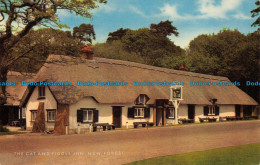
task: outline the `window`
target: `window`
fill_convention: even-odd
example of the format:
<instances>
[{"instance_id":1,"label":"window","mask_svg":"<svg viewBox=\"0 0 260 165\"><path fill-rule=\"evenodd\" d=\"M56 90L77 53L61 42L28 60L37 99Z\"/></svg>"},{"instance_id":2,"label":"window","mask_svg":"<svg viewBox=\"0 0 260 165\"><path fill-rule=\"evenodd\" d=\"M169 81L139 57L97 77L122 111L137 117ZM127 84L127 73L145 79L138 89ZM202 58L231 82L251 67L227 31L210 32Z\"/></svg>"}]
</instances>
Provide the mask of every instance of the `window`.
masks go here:
<instances>
[{"instance_id":1,"label":"window","mask_svg":"<svg viewBox=\"0 0 260 165\"><path fill-rule=\"evenodd\" d=\"M215 105L211 105L209 106L204 106L204 116L218 116L219 114L219 106Z\"/></svg>"},{"instance_id":2,"label":"window","mask_svg":"<svg viewBox=\"0 0 260 165\"><path fill-rule=\"evenodd\" d=\"M175 108L173 107L168 107L166 110L166 118L171 119L175 119ZM158 108L159 108L159 107L158 106Z\"/></svg>"},{"instance_id":3,"label":"window","mask_svg":"<svg viewBox=\"0 0 260 165\"><path fill-rule=\"evenodd\" d=\"M144 117L144 108L135 108L135 113L134 117Z\"/></svg>"},{"instance_id":4,"label":"window","mask_svg":"<svg viewBox=\"0 0 260 165\"><path fill-rule=\"evenodd\" d=\"M150 108L148 107L129 107L128 110L127 117L130 118L150 118Z\"/></svg>"},{"instance_id":5,"label":"window","mask_svg":"<svg viewBox=\"0 0 260 165\"><path fill-rule=\"evenodd\" d=\"M83 122L92 122L93 120L93 110L83 110Z\"/></svg>"},{"instance_id":6,"label":"window","mask_svg":"<svg viewBox=\"0 0 260 165\"><path fill-rule=\"evenodd\" d=\"M149 97L148 96L144 94L140 94L137 99L136 98L135 104L140 105L145 105L149 99Z\"/></svg>"},{"instance_id":7,"label":"window","mask_svg":"<svg viewBox=\"0 0 260 165\"><path fill-rule=\"evenodd\" d=\"M22 110L22 119L25 119L26 117L26 108L23 107Z\"/></svg>"},{"instance_id":8,"label":"window","mask_svg":"<svg viewBox=\"0 0 260 165\"><path fill-rule=\"evenodd\" d=\"M56 110L47 110L47 121L50 122L55 122L56 116Z\"/></svg>"},{"instance_id":9,"label":"window","mask_svg":"<svg viewBox=\"0 0 260 165\"><path fill-rule=\"evenodd\" d=\"M209 107L209 111L208 115L215 115L215 106L211 106Z\"/></svg>"},{"instance_id":10,"label":"window","mask_svg":"<svg viewBox=\"0 0 260 165\"><path fill-rule=\"evenodd\" d=\"M175 118L175 108L168 108L169 113L169 117L167 118Z\"/></svg>"},{"instance_id":11,"label":"window","mask_svg":"<svg viewBox=\"0 0 260 165\"><path fill-rule=\"evenodd\" d=\"M44 99L45 97L45 86L39 86L38 89L39 89L38 92L38 99Z\"/></svg>"},{"instance_id":12,"label":"window","mask_svg":"<svg viewBox=\"0 0 260 165\"><path fill-rule=\"evenodd\" d=\"M95 123L99 121L99 111L94 108L81 108L77 110L77 122L86 123Z\"/></svg>"},{"instance_id":13,"label":"window","mask_svg":"<svg viewBox=\"0 0 260 165\"><path fill-rule=\"evenodd\" d=\"M37 110L31 110L31 121L35 121L37 113Z\"/></svg>"}]
</instances>

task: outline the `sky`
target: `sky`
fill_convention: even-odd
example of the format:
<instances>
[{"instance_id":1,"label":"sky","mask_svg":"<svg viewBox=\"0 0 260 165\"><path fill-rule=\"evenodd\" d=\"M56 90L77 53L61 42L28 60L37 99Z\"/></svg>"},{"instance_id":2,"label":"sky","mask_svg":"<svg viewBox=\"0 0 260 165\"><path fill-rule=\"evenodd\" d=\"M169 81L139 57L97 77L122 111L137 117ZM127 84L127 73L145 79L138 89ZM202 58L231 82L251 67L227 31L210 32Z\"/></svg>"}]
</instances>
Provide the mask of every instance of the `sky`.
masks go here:
<instances>
[{"instance_id":1,"label":"sky","mask_svg":"<svg viewBox=\"0 0 260 165\"><path fill-rule=\"evenodd\" d=\"M169 37L175 44L183 48L187 48L191 40L201 34L206 34L217 33L224 28L235 29L239 30L242 33L247 34L256 30L256 28L250 26L257 18L251 18L251 10L258 7L254 4L256 0L107 0L108 4L103 4L98 8L91 11L92 15L92 18L86 18L78 16L65 12L61 12L59 13L62 23L64 23L71 27L71 31L76 26L78 26L83 23L93 24L96 35L96 42L105 42L108 36L108 33L115 31L120 28L129 28L134 30L145 27L149 28L150 24L168 20L174 22L171 24L178 29L179 35L178 37L172 36Z\"/></svg>"}]
</instances>

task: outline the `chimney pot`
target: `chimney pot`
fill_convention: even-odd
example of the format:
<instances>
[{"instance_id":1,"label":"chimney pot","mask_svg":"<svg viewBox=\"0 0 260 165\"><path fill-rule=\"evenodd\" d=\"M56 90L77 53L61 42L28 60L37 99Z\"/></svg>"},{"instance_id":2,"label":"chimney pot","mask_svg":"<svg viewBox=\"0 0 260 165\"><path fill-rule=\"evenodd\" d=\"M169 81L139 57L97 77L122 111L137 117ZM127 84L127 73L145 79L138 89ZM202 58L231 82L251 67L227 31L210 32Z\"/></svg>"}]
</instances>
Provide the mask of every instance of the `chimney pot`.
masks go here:
<instances>
[{"instance_id":1,"label":"chimney pot","mask_svg":"<svg viewBox=\"0 0 260 165\"><path fill-rule=\"evenodd\" d=\"M182 64L179 69L180 70L185 71L185 67L182 65L184 64Z\"/></svg>"},{"instance_id":2,"label":"chimney pot","mask_svg":"<svg viewBox=\"0 0 260 165\"><path fill-rule=\"evenodd\" d=\"M93 52L91 48L91 45L86 45L88 46L84 46L81 50L80 53L81 57L89 60L93 60L93 56L94 58L93 53Z\"/></svg>"}]
</instances>

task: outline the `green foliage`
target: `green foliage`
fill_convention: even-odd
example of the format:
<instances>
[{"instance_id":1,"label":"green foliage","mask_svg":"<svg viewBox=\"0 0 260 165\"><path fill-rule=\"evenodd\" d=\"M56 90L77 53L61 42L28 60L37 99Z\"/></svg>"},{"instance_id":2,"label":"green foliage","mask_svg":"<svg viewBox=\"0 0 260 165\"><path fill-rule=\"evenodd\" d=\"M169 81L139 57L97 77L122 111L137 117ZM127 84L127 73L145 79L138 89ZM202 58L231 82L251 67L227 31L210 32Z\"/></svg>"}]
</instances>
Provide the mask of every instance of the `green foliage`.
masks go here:
<instances>
[{"instance_id":1,"label":"green foliage","mask_svg":"<svg viewBox=\"0 0 260 165\"><path fill-rule=\"evenodd\" d=\"M136 30L126 29L121 28L114 32L109 33L109 36L106 44L98 44L95 48L95 53L98 52L98 56L118 59L137 62L157 66L178 69L185 60L184 55L184 50L177 46L166 37L172 34L178 36L177 27L172 26L171 22L167 20L168 21L162 21L158 24L151 24L150 28L141 28ZM106 48L109 48L108 52L105 51ZM99 53L101 48L103 54ZM120 52L121 55L116 54Z\"/></svg>"},{"instance_id":2,"label":"green foliage","mask_svg":"<svg viewBox=\"0 0 260 165\"><path fill-rule=\"evenodd\" d=\"M257 27L258 26L259 28L260 24L260 17L258 17L257 16L259 15L260 9L260 1L258 0L255 2L255 5L259 6L258 7L252 10L251 13L252 14L251 17L256 17L258 18L255 20L257 21L253 22L251 26Z\"/></svg>"},{"instance_id":3,"label":"green foliage","mask_svg":"<svg viewBox=\"0 0 260 165\"><path fill-rule=\"evenodd\" d=\"M123 44L120 40L116 40L108 43L100 43L93 46L93 50L95 54L96 57L102 57L112 59L116 59L120 60L136 62L141 63L148 64L146 59L133 52L129 52L124 49Z\"/></svg>"},{"instance_id":4,"label":"green foliage","mask_svg":"<svg viewBox=\"0 0 260 165\"><path fill-rule=\"evenodd\" d=\"M79 50L84 46L79 41L74 39L68 31L66 32L59 30L46 28L44 29L32 30L13 48L12 53L8 56L14 58L20 55L25 52L27 53L23 57L18 59L12 66L11 64L11 69L14 70L24 72L37 72L40 67L42 66L49 54L54 54L74 56L79 56Z\"/></svg>"},{"instance_id":5,"label":"green foliage","mask_svg":"<svg viewBox=\"0 0 260 165\"><path fill-rule=\"evenodd\" d=\"M256 144L251 144L242 146L230 147L216 149L205 151L194 152L176 155L167 156L148 159L135 162L131 163L128 164L131 165L151 165L164 164L193 165L246 165L244 164L251 165L255 165L259 163L260 146L260 142Z\"/></svg>"},{"instance_id":6,"label":"green foliage","mask_svg":"<svg viewBox=\"0 0 260 165\"><path fill-rule=\"evenodd\" d=\"M152 24L151 23L150 28L154 33L158 33L166 37L167 36L169 36L173 34L176 36L178 36L179 32L178 34L177 29L175 26L173 26L171 21L167 20L165 21L161 21L160 23L156 24Z\"/></svg>"},{"instance_id":7,"label":"green foliage","mask_svg":"<svg viewBox=\"0 0 260 165\"><path fill-rule=\"evenodd\" d=\"M117 31L109 33L108 35L107 42L111 42L117 40L121 40L124 35L125 37L126 32L131 29L125 29L121 28L117 30Z\"/></svg>"},{"instance_id":8,"label":"green foliage","mask_svg":"<svg viewBox=\"0 0 260 165\"><path fill-rule=\"evenodd\" d=\"M238 55L233 52L238 50L238 44L241 44L241 42L245 42L246 36L242 34L236 30L233 31L229 30L224 30L215 35L214 34L206 35L200 35L190 42L189 47L189 51L188 56L190 64L189 68L194 71L198 72L203 73L218 75L227 76L228 70L230 69L229 66L234 67L232 61L237 59L233 57Z\"/></svg>"},{"instance_id":9,"label":"green foliage","mask_svg":"<svg viewBox=\"0 0 260 165\"><path fill-rule=\"evenodd\" d=\"M24 52L18 52L23 49L21 47L17 51L17 45L22 45L21 40L24 40L24 38L34 27L38 25L48 26L55 26L61 28L67 26L60 22L58 11L66 11L85 17L91 17L90 10L96 8L98 3L106 3L106 0L41 0L0 0L0 22L1 26L0 37L0 81L5 82L7 79L7 74L10 67L14 67L21 58L28 58L24 60L29 60L29 66L31 60L28 54L34 48L24 49ZM0 105L5 104L7 99L6 94L6 88L2 86L0 89Z\"/></svg>"},{"instance_id":10,"label":"green foliage","mask_svg":"<svg viewBox=\"0 0 260 165\"><path fill-rule=\"evenodd\" d=\"M258 90L253 87L248 88L245 84L245 81L257 81L258 73L258 63L260 51L259 42L260 35L256 33L245 35L236 30L225 30L225 29L216 34L200 35L190 42L188 51L187 52L187 69L191 71L208 74L223 76L228 77L232 81L238 81L242 83L241 88L257 100L257 92Z\"/></svg>"},{"instance_id":11,"label":"green foliage","mask_svg":"<svg viewBox=\"0 0 260 165\"><path fill-rule=\"evenodd\" d=\"M172 42L165 36L156 32L154 32L147 28L140 28L142 29L134 30L129 30L126 34L121 40L124 45L125 49L130 52L134 52L139 55L148 59L150 65L159 66L165 66L167 67L165 63L167 62L166 59L172 58L183 54L183 50Z\"/></svg>"},{"instance_id":12,"label":"green foliage","mask_svg":"<svg viewBox=\"0 0 260 165\"><path fill-rule=\"evenodd\" d=\"M77 39L81 42L83 42L83 43L87 41L91 43L92 43L92 40L95 40L95 34L94 30L93 25L89 24L82 24L78 27L74 27L73 30L73 37Z\"/></svg>"}]
</instances>

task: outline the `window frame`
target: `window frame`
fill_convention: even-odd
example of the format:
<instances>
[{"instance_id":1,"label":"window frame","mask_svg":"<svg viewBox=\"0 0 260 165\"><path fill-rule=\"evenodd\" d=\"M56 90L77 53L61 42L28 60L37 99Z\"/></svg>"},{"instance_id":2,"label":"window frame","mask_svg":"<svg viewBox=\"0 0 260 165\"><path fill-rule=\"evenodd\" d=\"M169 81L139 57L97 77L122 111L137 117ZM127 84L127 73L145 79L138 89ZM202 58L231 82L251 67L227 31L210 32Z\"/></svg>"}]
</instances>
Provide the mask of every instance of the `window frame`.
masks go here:
<instances>
[{"instance_id":1,"label":"window frame","mask_svg":"<svg viewBox=\"0 0 260 165\"><path fill-rule=\"evenodd\" d=\"M220 114L220 106L216 104L214 105L208 105L204 106L204 116L219 116Z\"/></svg>"},{"instance_id":2,"label":"window frame","mask_svg":"<svg viewBox=\"0 0 260 165\"><path fill-rule=\"evenodd\" d=\"M56 119L56 109L46 109L47 113L47 122L50 123L54 123ZM49 113L53 113L54 111L54 119L52 120L50 120L49 115Z\"/></svg>"},{"instance_id":3,"label":"window frame","mask_svg":"<svg viewBox=\"0 0 260 165\"><path fill-rule=\"evenodd\" d=\"M81 109L77 109L77 123L88 124L98 123L99 121L99 110L98 110L95 108L79 108ZM90 122L86 120L84 122L83 119L83 111L85 110L89 110L93 112L92 115L93 115L92 120L91 122L90 120Z\"/></svg>"},{"instance_id":4,"label":"window frame","mask_svg":"<svg viewBox=\"0 0 260 165\"><path fill-rule=\"evenodd\" d=\"M31 113L31 122L35 122L35 121L37 114L37 110L30 110ZM34 116L34 120L33 121L33 116ZM33 114L35 113L35 115L32 115Z\"/></svg>"},{"instance_id":5,"label":"window frame","mask_svg":"<svg viewBox=\"0 0 260 165\"><path fill-rule=\"evenodd\" d=\"M38 99L45 99L46 95L46 90L45 86L38 86Z\"/></svg>"},{"instance_id":6,"label":"window frame","mask_svg":"<svg viewBox=\"0 0 260 165\"><path fill-rule=\"evenodd\" d=\"M22 107L22 114L21 115L22 119L26 119L26 108L24 107Z\"/></svg>"},{"instance_id":7,"label":"window frame","mask_svg":"<svg viewBox=\"0 0 260 165\"><path fill-rule=\"evenodd\" d=\"M168 107L169 114L168 118L173 119L175 119L175 108L174 107L170 107L169 109ZM172 113L173 115L172 117L171 115L171 110L174 112Z\"/></svg>"},{"instance_id":8,"label":"window frame","mask_svg":"<svg viewBox=\"0 0 260 165\"><path fill-rule=\"evenodd\" d=\"M135 104L138 105L147 105L145 104L149 101L149 97L145 94L140 94L136 100L135 99Z\"/></svg>"},{"instance_id":9,"label":"window frame","mask_svg":"<svg viewBox=\"0 0 260 165\"><path fill-rule=\"evenodd\" d=\"M144 118L145 114L144 115L145 111L145 108L137 107L136 107L134 111L134 118ZM142 113L141 115L141 111L142 109ZM139 110L139 115L138 113Z\"/></svg>"},{"instance_id":10,"label":"window frame","mask_svg":"<svg viewBox=\"0 0 260 165\"><path fill-rule=\"evenodd\" d=\"M82 109L83 113L82 111L82 122L85 123L92 123L94 119L94 109ZM91 112L92 115L91 120L84 120L84 112L86 112L87 116L86 118L88 119L88 117L89 113L87 112Z\"/></svg>"},{"instance_id":11,"label":"window frame","mask_svg":"<svg viewBox=\"0 0 260 165\"><path fill-rule=\"evenodd\" d=\"M208 116L216 116L216 106L209 106L209 109Z\"/></svg>"}]
</instances>

